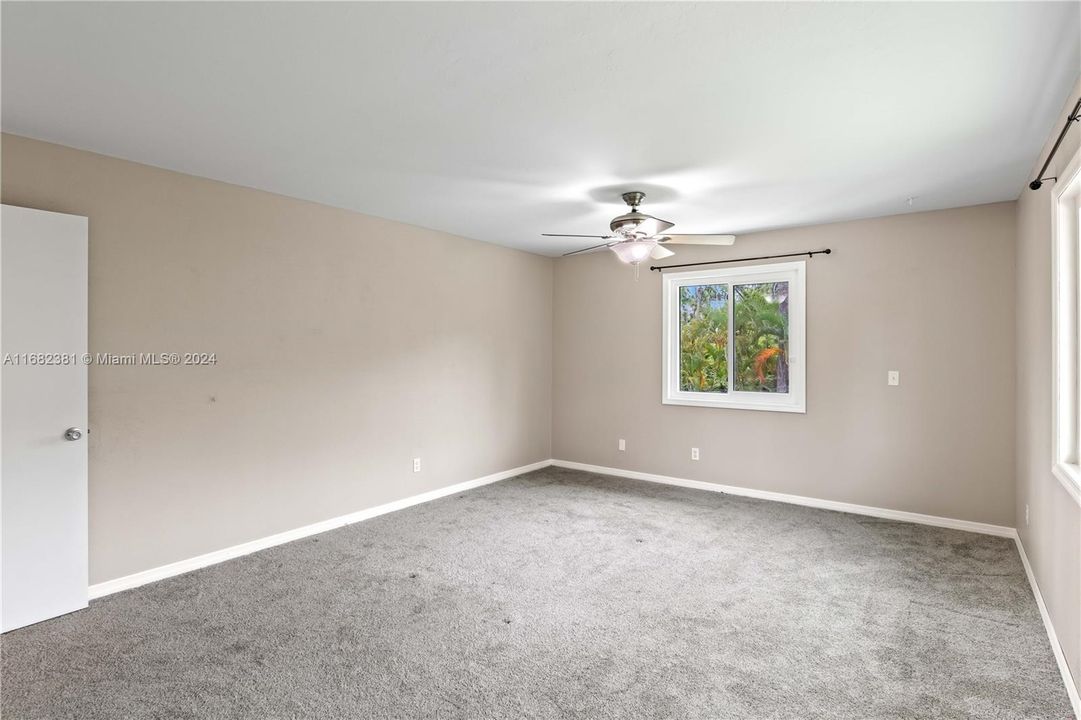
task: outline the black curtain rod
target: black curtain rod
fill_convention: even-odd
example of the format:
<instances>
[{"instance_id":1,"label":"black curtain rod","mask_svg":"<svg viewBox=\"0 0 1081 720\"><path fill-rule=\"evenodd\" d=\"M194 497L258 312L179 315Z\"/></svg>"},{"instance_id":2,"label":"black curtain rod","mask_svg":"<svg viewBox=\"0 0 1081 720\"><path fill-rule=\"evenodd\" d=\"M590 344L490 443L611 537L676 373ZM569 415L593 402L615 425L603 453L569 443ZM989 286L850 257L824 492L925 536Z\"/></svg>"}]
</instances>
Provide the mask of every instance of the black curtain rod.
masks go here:
<instances>
[{"instance_id":1,"label":"black curtain rod","mask_svg":"<svg viewBox=\"0 0 1081 720\"><path fill-rule=\"evenodd\" d=\"M650 271L661 271L668 269L699 266L739 262L744 262L792 257L812 257L819 254L831 254L831 249L827 248L819 250L799 252L744 258L678 264L659 266L650 266Z\"/></svg>"},{"instance_id":2,"label":"black curtain rod","mask_svg":"<svg viewBox=\"0 0 1081 720\"><path fill-rule=\"evenodd\" d=\"M1079 99L1072 112L1068 117L1065 124L1040 171L1035 179L1029 185L1030 189L1035 190L1039 190L1045 180L1057 180L1057 177L1043 177L1058 150L1066 134L1073 123L1081 119L1081 99Z\"/></svg>"}]
</instances>

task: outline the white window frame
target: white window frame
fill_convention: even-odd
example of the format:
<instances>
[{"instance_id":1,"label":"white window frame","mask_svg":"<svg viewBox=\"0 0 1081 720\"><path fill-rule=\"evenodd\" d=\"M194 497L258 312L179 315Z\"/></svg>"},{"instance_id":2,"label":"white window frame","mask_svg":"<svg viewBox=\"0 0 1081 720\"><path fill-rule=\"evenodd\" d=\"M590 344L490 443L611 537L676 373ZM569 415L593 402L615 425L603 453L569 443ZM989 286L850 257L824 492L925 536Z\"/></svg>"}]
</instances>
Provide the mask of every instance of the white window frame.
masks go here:
<instances>
[{"instance_id":1,"label":"white window frame","mask_svg":"<svg viewBox=\"0 0 1081 720\"><path fill-rule=\"evenodd\" d=\"M806 413L806 261L789 262L696 271L663 273L663 310L662 403L672 405L801 413ZM730 285L728 313L729 321L729 337L732 338L735 298L731 289L734 285L765 282L789 282L789 344L787 349L789 368L789 392L784 394L757 392L735 391L731 376L735 358L729 357L730 378L727 393L690 392L680 390L679 291L682 286L721 283Z\"/></svg>"},{"instance_id":2,"label":"white window frame","mask_svg":"<svg viewBox=\"0 0 1081 720\"><path fill-rule=\"evenodd\" d=\"M1061 173L1052 193L1052 413L1052 472L1074 499L1081 503L1081 365L1081 248L1079 229L1079 214L1081 210L1081 149Z\"/></svg>"}]
</instances>

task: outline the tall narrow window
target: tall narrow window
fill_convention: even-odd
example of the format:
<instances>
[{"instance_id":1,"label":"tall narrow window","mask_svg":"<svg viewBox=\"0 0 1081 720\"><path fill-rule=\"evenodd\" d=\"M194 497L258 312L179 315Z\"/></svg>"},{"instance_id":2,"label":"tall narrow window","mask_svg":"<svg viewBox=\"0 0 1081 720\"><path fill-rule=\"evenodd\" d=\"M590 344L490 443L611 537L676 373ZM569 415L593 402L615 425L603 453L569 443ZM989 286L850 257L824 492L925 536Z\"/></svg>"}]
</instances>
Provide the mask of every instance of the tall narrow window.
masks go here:
<instances>
[{"instance_id":1,"label":"tall narrow window","mask_svg":"<svg viewBox=\"0 0 1081 720\"><path fill-rule=\"evenodd\" d=\"M664 403L714 407L801 412L805 411L804 261L788 263L664 274Z\"/></svg>"},{"instance_id":2,"label":"tall narrow window","mask_svg":"<svg viewBox=\"0 0 1081 720\"><path fill-rule=\"evenodd\" d=\"M1081 501L1081 352L1081 152L1078 152L1061 175L1052 194L1054 216L1053 221L1053 438L1052 471L1073 496Z\"/></svg>"}]
</instances>

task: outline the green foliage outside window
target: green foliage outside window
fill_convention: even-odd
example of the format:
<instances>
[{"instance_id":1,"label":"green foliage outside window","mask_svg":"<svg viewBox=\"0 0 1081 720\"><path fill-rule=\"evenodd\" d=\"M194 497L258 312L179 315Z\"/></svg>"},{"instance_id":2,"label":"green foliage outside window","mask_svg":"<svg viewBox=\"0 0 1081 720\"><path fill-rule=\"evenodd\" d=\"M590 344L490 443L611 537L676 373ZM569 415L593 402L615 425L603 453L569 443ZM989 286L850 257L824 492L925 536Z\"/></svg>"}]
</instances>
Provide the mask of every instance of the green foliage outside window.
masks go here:
<instances>
[{"instance_id":1,"label":"green foliage outside window","mask_svg":"<svg viewBox=\"0 0 1081 720\"><path fill-rule=\"evenodd\" d=\"M735 286L734 338L735 342L735 390L739 391L788 393L788 282L740 285Z\"/></svg>"},{"instance_id":2,"label":"green foliage outside window","mask_svg":"<svg viewBox=\"0 0 1081 720\"><path fill-rule=\"evenodd\" d=\"M788 393L788 282L735 285L734 290L734 389L738 391ZM683 392L728 392L728 336L729 288L727 284L687 286L680 287L680 388Z\"/></svg>"},{"instance_id":3,"label":"green foliage outside window","mask_svg":"<svg viewBox=\"0 0 1081 720\"><path fill-rule=\"evenodd\" d=\"M723 285L680 286L680 387L681 391L706 392L727 392L728 371L727 358L728 314L728 285Z\"/></svg>"}]
</instances>

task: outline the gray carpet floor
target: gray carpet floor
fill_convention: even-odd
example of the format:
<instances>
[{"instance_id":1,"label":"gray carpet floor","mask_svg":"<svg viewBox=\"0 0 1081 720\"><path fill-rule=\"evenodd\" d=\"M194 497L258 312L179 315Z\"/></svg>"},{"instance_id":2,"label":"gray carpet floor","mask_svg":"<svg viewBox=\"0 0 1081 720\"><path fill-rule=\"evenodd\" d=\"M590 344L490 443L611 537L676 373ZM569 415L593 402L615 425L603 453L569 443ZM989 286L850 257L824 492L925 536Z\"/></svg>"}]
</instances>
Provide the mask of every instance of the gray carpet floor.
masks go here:
<instances>
[{"instance_id":1,"label":"gray carpet floor","mask_svg":"<svg viewBox=\"0 0 1081 720\"><path fill-rule=\"evenodd\" d=\"M95 601L89 609L4 635L2 645L3 719L356 718L744 718L761 719L1070 718L1072 713L1040 617L1012 540L549 468Z\"/></svg>"}]
</instances>

